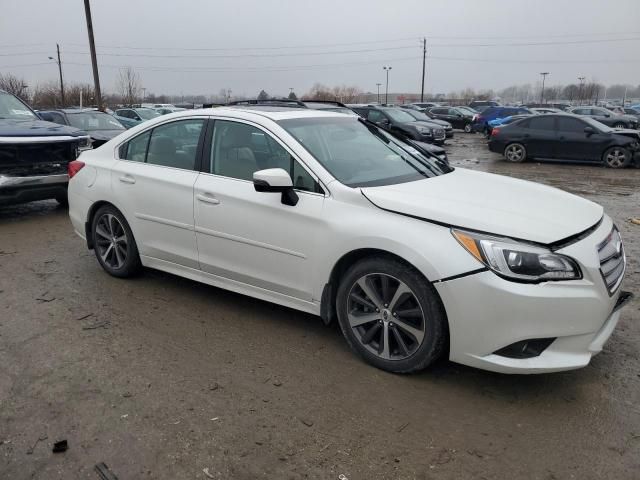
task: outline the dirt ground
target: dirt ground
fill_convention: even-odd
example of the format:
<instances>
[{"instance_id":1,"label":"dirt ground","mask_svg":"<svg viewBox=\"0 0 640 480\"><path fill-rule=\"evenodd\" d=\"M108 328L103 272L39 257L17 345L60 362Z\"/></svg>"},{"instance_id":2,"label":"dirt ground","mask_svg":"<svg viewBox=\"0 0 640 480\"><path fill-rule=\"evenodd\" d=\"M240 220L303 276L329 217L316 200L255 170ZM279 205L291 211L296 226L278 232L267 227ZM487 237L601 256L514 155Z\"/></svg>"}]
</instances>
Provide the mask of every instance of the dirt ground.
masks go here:
<instances>
[{"instance_id":1,"label":"dirt ground","mask_svg":"<svg viewBox=\"0 0 640 480\"><path fill-rule=\"evenodd\" d=\"M640 471L640 301L636 298L623 312L621 321L604 351L583 370L535 376L508 376L484 372L444 361L420 375L394 376L368 366L351 354L336 327L325 328L318 318L152 270L131 281L109 277L72 231L66 210L49 201L28 205L0 208L0 479L98 479L93 465L104 461L119 479L443 479L639 479ZM627 221L640 215L640 168L617 171L591 166L526 163L512 166L488 151L481 136L458 133L447 148L453 165L543 182L586 197L604 205L624 234L629 262L625 289L640 293L640 227ZM64 453L51 453L53 442L67 438L70 448Z\"/></svg>"}]
</instances>

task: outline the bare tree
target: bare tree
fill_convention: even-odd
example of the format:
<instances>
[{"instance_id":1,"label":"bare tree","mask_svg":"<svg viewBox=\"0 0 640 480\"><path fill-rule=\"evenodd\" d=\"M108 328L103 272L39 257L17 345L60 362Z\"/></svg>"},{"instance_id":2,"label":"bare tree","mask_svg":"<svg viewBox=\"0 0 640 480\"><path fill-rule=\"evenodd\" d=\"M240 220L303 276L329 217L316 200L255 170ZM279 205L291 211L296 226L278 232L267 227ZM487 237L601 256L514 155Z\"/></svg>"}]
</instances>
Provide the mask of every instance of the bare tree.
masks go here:
<instances>
[{"instance_id":1,"label":"bare tree","mask_svg":"<svg viewBox=\"0 0 640 480\"><path fill-rule=\"evenodd\" d=\"M139 76L132 67L127 67L120 70L117 83L119 92L121 95L123 104L130 105L137 103L139 98L141 89Z\"/></svg>"},{"instance_id":2,"label":"bare tree","mask_svg":"<svg viewBox=\"0 0 640 480\"><path fill-rule=\"evenodd\" d=\"M24 78L18 77L12 74L0 74L0 89L17 96L27 102L29 102L28 87Z\"/></svg>"}]
</instances>

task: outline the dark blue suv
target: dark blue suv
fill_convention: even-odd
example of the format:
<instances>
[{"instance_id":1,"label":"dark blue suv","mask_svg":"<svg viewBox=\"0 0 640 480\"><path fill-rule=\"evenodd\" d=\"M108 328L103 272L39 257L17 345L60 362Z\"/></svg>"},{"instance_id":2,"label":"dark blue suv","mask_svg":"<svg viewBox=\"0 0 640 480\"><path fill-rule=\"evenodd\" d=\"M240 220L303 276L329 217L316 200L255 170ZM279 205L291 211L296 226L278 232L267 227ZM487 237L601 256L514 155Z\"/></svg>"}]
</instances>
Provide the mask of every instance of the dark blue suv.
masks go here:
<instances>
[{"instance_id":1,"label":"dark blue suv","mask_svg":"<svg viewBox=\"0 0 640 480\"><path fill-rule=\"evenodd\" d=\"M534 114L534 112L525 107L494 106L488 108L473 118L472 129L475 132L484 132L486 133L490 131L490 127L488 122L497 118L503 118L515 115L521 115Z\"/></svg>"}]
</instances>

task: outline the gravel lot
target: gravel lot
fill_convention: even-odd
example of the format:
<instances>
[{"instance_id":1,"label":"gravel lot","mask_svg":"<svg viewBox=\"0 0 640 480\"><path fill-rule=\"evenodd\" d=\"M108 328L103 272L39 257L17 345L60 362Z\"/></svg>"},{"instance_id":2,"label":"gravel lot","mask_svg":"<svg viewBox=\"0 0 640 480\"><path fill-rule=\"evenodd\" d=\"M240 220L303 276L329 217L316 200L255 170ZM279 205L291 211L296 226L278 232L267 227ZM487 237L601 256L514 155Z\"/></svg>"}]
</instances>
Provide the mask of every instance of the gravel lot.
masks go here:
<instances>
[{"instance_id":1,"label":"gravel lot","mask_svg":"<svg viewBox=\"0 0 640 480\"><path fill-rule=\"evenodd\" d=\"M147 271L137 279L124 281L109 277L72 231L66 210L49 201L0 209L0 479L97 479L93 466L104 461L120 479L207 479L238 479L269 478L378 479L637 479L640 475L640 304L637 298L623 312L619 326L603 352L585 370L537 376L507 376L483 372L444 361L420 375L394 376L367 366L350 353L336 326L325 328L318 318L158 272ZM458 133L448 148L452 164L546 183L586 197L604 205L621 229L630 261L625 289L640 293L640 227L627 221L640 215L640 168L617 171L591 166L528 163L511 165L488 151L481 136ZM51 454L54 441L68 439L68 452Z\"/></svg>"}]
</instances>

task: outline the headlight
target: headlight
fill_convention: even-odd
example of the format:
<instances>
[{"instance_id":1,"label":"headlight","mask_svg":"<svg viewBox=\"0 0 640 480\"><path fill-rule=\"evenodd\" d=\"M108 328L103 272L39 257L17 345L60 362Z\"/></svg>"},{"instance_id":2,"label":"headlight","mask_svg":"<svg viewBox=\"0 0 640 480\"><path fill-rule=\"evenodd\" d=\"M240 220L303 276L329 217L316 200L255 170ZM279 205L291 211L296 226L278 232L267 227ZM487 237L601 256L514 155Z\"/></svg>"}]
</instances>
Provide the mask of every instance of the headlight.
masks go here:
<instances>
[{"instance_id":1,"label":"headlight","mask_svg":"<svg viewBox=\"0 0 640 480\"><path fill-rule=\"evenodd\" d=\"M420 134L427 135L431 135L432 133L431 129L427 127L425 127L417 126L416 129Z\"/></svg>"},{"instance_id":2,"label":"headlight","mask_svg":"<svg viewBox=\"0 0 640 480\"><path fill-rule=\"evenodd\" d=\"M533 282L578 279L582 278L581 270L574 260L566 256L554 253L547 249L514 241L510 239L489 236L453 229L452 233L461 245L472 255L495 273L508 279L525 282Z\"/></svg>"},{"instance_id":3,"label":"headlight","mask_svg":"<svg viewBox=\"0 0 640 480\"><path fill-rule=\"evenodd\" d=\"M81 137L79 140L78 144L78 148L81 152L82 151L93 148L92 147L92 142L90 137Z\"/></svg>"}]
</instances>

